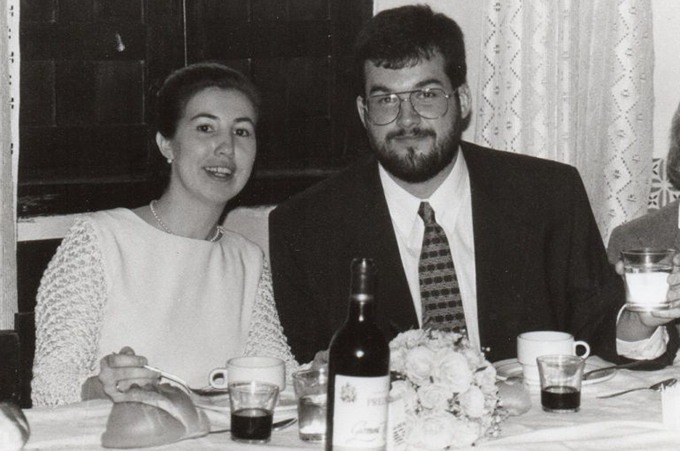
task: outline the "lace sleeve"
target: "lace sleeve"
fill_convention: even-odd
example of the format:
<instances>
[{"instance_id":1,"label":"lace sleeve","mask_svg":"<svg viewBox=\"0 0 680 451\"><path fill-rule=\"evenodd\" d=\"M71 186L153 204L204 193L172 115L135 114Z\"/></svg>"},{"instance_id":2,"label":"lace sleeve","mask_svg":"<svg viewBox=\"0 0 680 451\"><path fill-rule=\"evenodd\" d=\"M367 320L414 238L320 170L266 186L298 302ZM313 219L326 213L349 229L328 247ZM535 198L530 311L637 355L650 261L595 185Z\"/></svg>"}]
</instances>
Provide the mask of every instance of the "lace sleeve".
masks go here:
<instances>
[{"instance_id":1,"label":"lace sleeve","mask_svg":"<svg viewBox=\"0 0 680 451\"><path fill-rule=\"evenodd\" d=\"M52 406L81 400L81 386L87 378L98 372L97 349L102 323L102 314L106 298L106 289L101 252L92 224L84 220L78 220L67 234L47 268L42 278L35 311L36 325L36 346L32 386L32 397L34 406Z\"/></svg>"},{"instance_id":2,"label":"lace sleeve","mask_svg":"<svg viewBox=\"0 0 680 451\"><path fill-rule=\"evenodd\" d=\"M286 362L286 379L290 382L292 373L296 371L299 366L293 356L284 334L274 302L272 286L271 275L268 265L265 260L263 271L258 286L252 319L249 329L244 355L262 355L281 358Z\"/></svg>"}]
</instances>

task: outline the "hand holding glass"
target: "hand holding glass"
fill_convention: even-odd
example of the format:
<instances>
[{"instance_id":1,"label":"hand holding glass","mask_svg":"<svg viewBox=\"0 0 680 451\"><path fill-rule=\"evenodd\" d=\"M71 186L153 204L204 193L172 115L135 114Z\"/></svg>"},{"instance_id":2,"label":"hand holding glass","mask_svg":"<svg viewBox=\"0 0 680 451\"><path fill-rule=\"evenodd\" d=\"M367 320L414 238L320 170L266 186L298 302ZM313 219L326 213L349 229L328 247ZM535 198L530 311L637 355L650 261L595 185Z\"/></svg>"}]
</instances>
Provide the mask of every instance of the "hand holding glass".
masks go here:
<instances>
[{"instance_id":1,"label":"hand holding glass","mask_svg":"<svg viewBox=\"0 0 680 451\"><path fill-rule=\"evenodd\" d=\"M673 268L672 262L675 251L671 249L640 248L627 250L621 252L624 265L624 278L626 290L626 309L633 311L655 311L668 309L669 305L667 300L668 284L667 279Z\"/></svg>"}]
</instances>

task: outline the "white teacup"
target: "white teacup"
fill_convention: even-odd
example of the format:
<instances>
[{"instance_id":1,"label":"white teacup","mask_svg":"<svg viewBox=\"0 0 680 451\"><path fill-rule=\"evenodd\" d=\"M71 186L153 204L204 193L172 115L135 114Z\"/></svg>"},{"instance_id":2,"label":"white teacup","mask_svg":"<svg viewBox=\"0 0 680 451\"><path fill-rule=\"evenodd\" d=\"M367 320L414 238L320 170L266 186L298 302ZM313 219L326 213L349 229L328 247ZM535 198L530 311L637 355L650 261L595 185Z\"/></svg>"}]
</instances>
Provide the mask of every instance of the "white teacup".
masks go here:
<instances>
[{"instance_id":1,"label":"white teacup","mask_svg":"<svg viewBox=\"0 0 680 451\"><path fill-rule=\"evenodd\" d=\"M522 367L524 380L531 384L538 384L540 380L538 370L537 357L549 354L578 355L584 359L588 357L590 353L590 347L585 341L575 341L573 336L567 332L547 331L535 331L520 334L517 339L517 358ZM580 345L585 350L581 355L577 354L577 349Z\"/></svg>"},{"instance_id":2,"label":"white teacup","mask_svg":"<svg viewBox=\"0 0 680 451\"><path fill-rule=\"evenodd\" d=\"M247 382L256 381L270 383L278 386L280 391L285 390L285 364L283 360L273 357L247 356L233 358L228 361L225 368L217 368L211 371L209 378L209 382L212 387L218 389L226 389L230 383L239 382Z\"/></svg>"}]
</instances>

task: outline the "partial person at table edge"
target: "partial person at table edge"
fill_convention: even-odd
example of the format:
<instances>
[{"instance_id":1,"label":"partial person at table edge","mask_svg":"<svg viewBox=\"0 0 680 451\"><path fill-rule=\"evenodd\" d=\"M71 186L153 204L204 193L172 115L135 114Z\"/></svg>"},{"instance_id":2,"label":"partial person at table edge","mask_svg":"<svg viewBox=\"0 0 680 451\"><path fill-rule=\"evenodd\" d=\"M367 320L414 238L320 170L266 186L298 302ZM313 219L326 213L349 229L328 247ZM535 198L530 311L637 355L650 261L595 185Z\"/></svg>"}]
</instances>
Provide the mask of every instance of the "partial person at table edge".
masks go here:
<instances>
[{"instance_id":1,"label":"partial person at table edge","mask_svg":"<svg viewBox=\"0 0 680 451\"><path fill-rule=\"evenodd\" d=\"M158 384L159 373L143 367L147 363L182 378L195 388L206 387L211 369L222 367L229 358L242 355L265 355L283 358L290 372L297 366L282 331L272 295L270 272L261 248L239 234L226 230L218 223L227 203L243 189L251 174L256 154L260 98L257 88L243 74L221 64L205 62L178 69L166 79L157 96L157 144L170 169L169 183L160 198L137 209L118 208L85 215L71 227L44 273L36 300L36 347L32 386L33 405L54 405L107 396L116 401L133 385Z\"/></svg>"},{"instance_id":2,"label":"partial person at table edge","mask_svg":"<svg viewBox=\"0 0 680 451\"><path fill-rule=\"evenodd\" d=\"M680 250L680 198L656 210L650 211L643 216L618 226L612 231L607 248L608 257L611 263L621 265L621 251L625 250L645 247ZM670 274L669 279L669 284L676 289L669 290L669 300L676 306L668 311L646 314L644 319L648 324L648 333L653 332L652 338L646 346L651 352L660 353L671 341L676 342L679 326L674 320L665 327L658 327L669 319L676 319L680 313L680 296L677 291L680 284L680 274ZM674 188L680 189L680 103L672 117L669 138L669 148L666 160L666 168L668 180ZM680 267L680 255L676 255L674 261L675 267ZM620 268L618 272L622 273L624 269ZM639 321L634 316L633 321Z\"/></svg>"},{"instance_id":3,"label":"partial person at table edge","mask_svg":"<svg viewBox=\"0 0 680 451\"><path fill-rule=\"evenodd\" d=\"M576 168L560 163L486 148L461 140L461 133L470 111L473 96L466 82L464 35L455 21L422 5L411 5L379 12L358 35L355 48L356 71L361 81L356 103L373 152L346 170L279 205L270 215L270 253L276 303L285 333L297 359L308 360L326 346L345 317L350 260L357 256L373 258L379 270L376 297L380 326L390 339L400 332L425 325L461 331L493 361L516 357L516 335L529 330L562 330L590 343L594 353L617 362L617 316L624 302L623 282L610 264L582 182ZM432 238L446 240L442 274L431 271ZM663 364L671 361L677 348L670 348L657 359Z\"/></svg>"}]
</instances>

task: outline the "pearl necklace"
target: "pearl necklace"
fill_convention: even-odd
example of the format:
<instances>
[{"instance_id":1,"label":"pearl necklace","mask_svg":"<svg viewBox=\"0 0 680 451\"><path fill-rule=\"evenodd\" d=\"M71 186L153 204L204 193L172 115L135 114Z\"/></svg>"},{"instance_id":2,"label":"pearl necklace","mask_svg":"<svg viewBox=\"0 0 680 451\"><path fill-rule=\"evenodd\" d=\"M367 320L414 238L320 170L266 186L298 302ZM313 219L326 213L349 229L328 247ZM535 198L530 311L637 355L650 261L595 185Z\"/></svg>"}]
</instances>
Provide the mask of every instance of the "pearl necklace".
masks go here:
<instances>
[{"instance_id":1,"label":"pearl necklace","mask_svg":"<svg viewBox=\"0 0 680 451\"><path fill-rule=\"evenodd\" d=\"M151 211L159 226L168 234L175 235L170 229L160 218L155 209L155 205L157 204L157 200L152 200L149 205ZM220 225L215 225L215 233L210 239L206 240L210 242L215 242L220 239L224 233L223 227Z\"/></svg>"}]
</instances>

